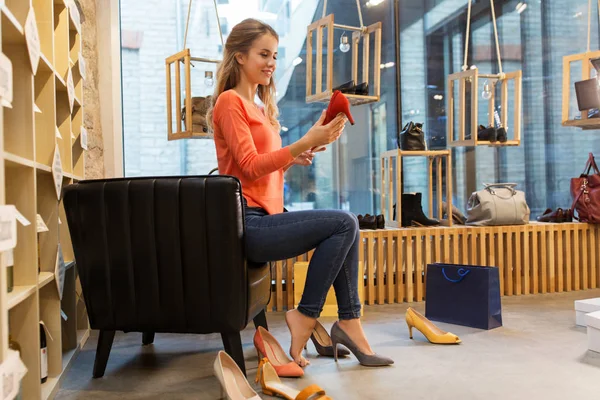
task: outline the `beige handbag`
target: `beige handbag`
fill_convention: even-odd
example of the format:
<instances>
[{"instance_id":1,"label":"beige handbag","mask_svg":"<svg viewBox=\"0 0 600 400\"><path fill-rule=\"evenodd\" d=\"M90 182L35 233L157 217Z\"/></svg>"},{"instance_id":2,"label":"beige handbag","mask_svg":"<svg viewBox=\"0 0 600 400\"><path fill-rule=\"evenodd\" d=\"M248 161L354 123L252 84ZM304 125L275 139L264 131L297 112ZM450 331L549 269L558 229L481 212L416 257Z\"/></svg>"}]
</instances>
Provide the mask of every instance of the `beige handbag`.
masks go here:
<instances>
[{"instance_id":1,"label":"beige handbag","mask_svg":"<svg viewBox=\"0 0 600 400\"><path fill-rule=\"evenodd\" d=\"M530 211L526 201L524 192L516 190L516 183L508 183L484 184L484 189L473 193L470 197L467 204L467 225L484 226L511 225L523 225L529 223Z\"/></svg>"}]
</instances>

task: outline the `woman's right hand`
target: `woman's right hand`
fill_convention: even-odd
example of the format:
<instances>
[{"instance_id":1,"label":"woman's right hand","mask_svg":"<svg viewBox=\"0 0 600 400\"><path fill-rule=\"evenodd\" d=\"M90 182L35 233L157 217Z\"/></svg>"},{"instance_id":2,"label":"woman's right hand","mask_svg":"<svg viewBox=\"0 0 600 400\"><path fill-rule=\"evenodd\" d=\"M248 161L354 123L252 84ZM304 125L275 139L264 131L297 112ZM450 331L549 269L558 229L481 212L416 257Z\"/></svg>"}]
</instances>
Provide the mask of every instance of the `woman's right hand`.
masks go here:
<instances>
[{"instance_id":1,"label":"woman's right hand","mask_svg":"<svg viewBox=\"0 0 600 400\"><path fill-rule=\"evenodd\" d=\"M319 119L305 135L305 138L311 146L313 148L321 146L325 146L337 140L343 131L347 118L344 114L340 113L331 121L327 124L323 125L326 115L326 110L324 110Z\"/></svg>"}]
</instances>

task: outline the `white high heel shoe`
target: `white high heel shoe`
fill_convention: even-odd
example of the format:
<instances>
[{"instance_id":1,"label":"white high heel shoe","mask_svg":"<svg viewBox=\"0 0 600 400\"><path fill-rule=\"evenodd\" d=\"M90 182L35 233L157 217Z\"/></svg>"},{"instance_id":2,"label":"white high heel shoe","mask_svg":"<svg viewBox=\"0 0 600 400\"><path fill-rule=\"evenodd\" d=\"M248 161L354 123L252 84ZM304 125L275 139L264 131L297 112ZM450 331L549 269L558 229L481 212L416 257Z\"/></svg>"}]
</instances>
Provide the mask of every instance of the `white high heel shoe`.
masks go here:
<instances>
[{"instance_id":1,"label":"white high heel shoe","mask_svg":"<svg viewBox=\"0 0 600 400\"><path fill-rule=\"evenodd\" d=\"M224 351L219 351L214 363L214 373L221 385L222 392L220 397L230 400L261 400L261 399L248 382L246 378L234 360Z\"/></svg>"}]
</instances>

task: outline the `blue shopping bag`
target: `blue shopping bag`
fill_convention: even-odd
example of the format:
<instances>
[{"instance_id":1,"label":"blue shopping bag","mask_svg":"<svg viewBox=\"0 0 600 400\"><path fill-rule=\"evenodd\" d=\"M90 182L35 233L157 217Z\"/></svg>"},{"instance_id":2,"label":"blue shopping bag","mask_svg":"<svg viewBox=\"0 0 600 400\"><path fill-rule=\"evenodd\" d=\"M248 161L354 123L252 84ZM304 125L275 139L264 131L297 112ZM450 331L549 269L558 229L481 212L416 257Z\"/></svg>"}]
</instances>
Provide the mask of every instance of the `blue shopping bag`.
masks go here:
<instances>
[{"instance_id":1,"label":"blue shopping bag","mask_svg":"<svg viewBox=\"0 0 600 400\"><path fill-rule=\"evenodd\" d=\"M489 267L436 263L427 265L426 296L426 317L431 320L483 329L492 329L502 326L499 271L497 267Z\"/></svg>"}]
</instances>

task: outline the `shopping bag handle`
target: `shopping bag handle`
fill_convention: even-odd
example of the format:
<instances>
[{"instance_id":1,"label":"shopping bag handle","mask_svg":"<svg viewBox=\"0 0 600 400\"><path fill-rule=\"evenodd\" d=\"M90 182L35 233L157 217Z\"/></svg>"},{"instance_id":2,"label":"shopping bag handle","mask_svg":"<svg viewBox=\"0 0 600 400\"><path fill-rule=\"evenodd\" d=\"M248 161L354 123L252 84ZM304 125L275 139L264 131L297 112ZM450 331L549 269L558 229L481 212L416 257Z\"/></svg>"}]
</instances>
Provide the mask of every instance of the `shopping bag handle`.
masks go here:
<instances>
[{"instance_id":1,"label":"shopping bag handle","mask_svg":"<svg viewBox=\"0 0 600 400\"><path fill-rule=\"evenodd\" d=\"M462 281L469 272L471 271L463 268L459 268L457 272L460 277L459 279L454 280L449 278L446 273L445 270L445 268L442 268L442 272L446 280L447 280L454 283L458 283Z\"/></svg>"}]
</instances>

